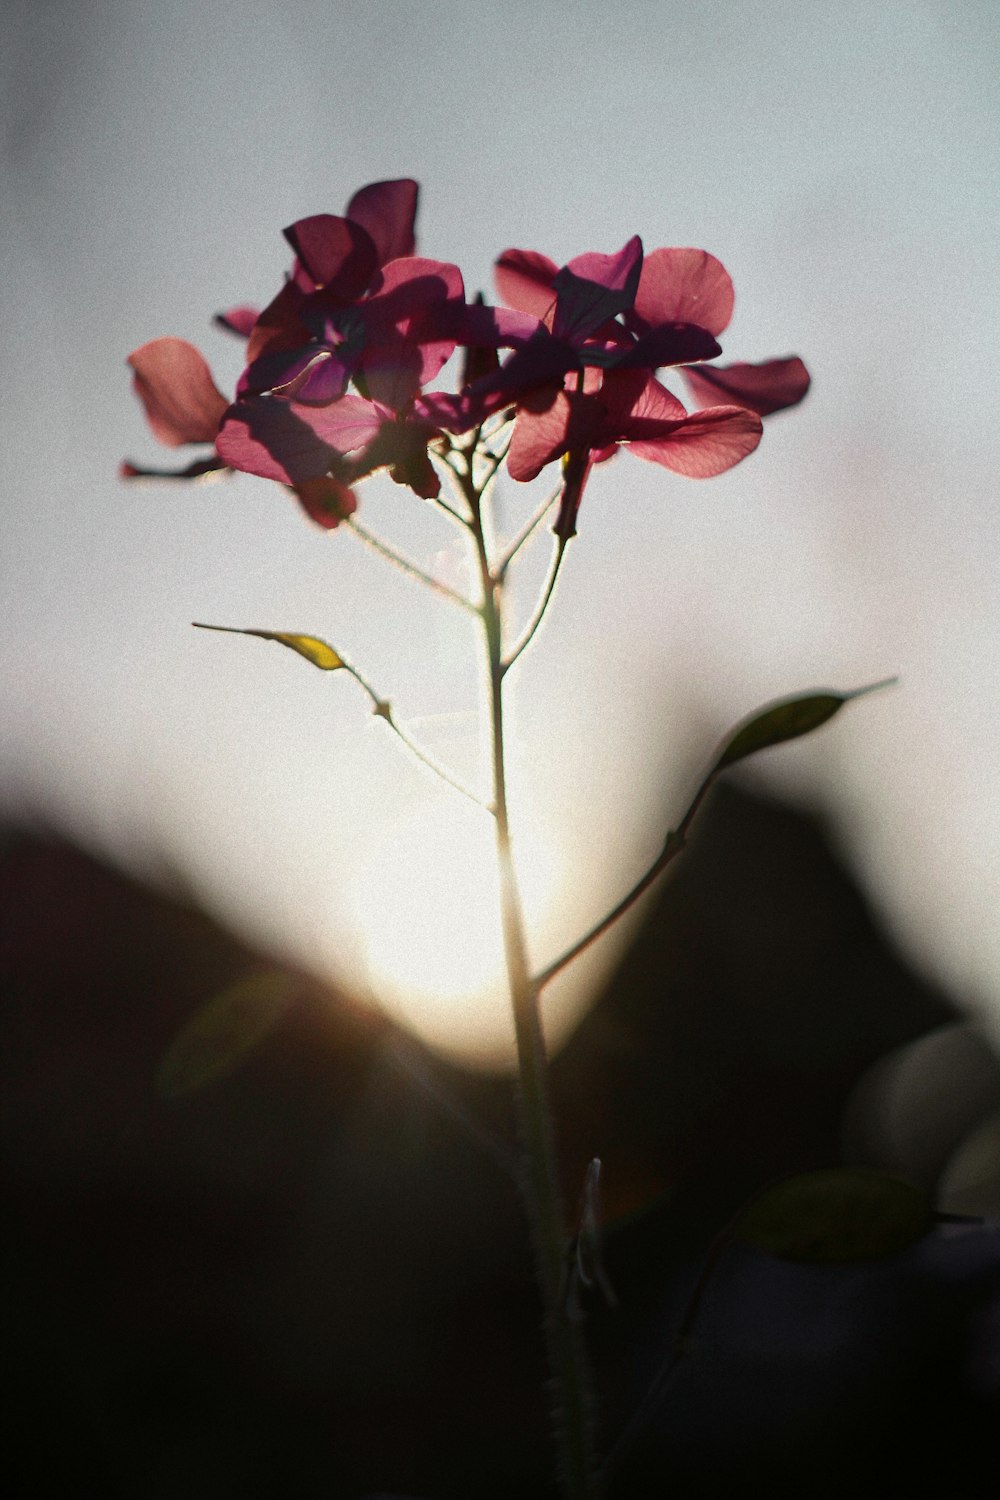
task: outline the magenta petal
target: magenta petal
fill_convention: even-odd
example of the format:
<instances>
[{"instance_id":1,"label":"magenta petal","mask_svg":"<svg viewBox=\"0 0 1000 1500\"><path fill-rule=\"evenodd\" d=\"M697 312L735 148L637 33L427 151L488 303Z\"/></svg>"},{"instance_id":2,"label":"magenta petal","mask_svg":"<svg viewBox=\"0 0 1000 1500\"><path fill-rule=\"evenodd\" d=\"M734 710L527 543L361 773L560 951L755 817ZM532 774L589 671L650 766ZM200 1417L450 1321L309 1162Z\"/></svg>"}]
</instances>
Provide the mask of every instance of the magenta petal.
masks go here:
<instances>
[{"instance_id":1,"label":"magenta petal","mask_svg":"<svg viewBox=\"0 0 1000 1500\"><path fill-rule=\"evenodd\" d=\"M208 364L195 347L180 338L166 337L150 341L132 353L127 361L134 371L134 388L145 409L149 424L156 438L167 446L214 441L227 401L215 386Z\"/></svg>"},{"instance_id":2,"label":"magenta petal","mask_svg":"<svg viewBox=\"0 0 1000 1500\"><path fill-rule=\"evenodd\" d=\"M268 352L252 362L243 372L237 386L237 396L262 394L278 391L284 396L313 401L330 401L342 394L350 373L335 353L313 345L289 351Z\"/></svg>"},{"instance_id":3,"label":"magenta petal","mask_svg":"<svg viewBox=\"0 0 1000 1500\"><path fill-rule=\"evenodd\" d=\"M648 441L631 441L630 450L639 457L655 462L677 473L693 478L704 478L718 475L738 463L758 446L762 430L760 418L754 413L741 407L715 407L699 412L680 422L671 434Z\"/></svg>"},{"instance_id":4,"label":"magenta petal","mask_svg":"<svg viewBox=\"0 0 1000 1500\"><path fill-rule=\"evenodd\" d=\"M327 289L332 296L345 303L353 301L364 291L377 268L376 249L371 237L361 225L333 215L321 214L300 220L283 231L315 286Z\"/></svg>"},{"instance_id":5,"label":"magenta petal","mask_svg":"<svg viewBox=\"0 0 1000 1500\"><path fill-rule=\"evenodd\" d=\"M744 363L723 367L702 367L684 370L684 376L699 404L717 402L721 396L726 401L741 405L763 416L793 406L802 400L810 387L810 377L803 361L796 356L756 364Z\"/></svg>"},{"instance_id":6,"label":"magenta petal","mask_svg":"<svg viewBox=\"0 0 1000 1500\"><path fill-rule=\"evenodd\" d=\"M329 405L313 407L291 405L292 413L328 448L342 455L356 451L372 441L386 422L391 420L392 414L376 403L350 393Z\"/></svg>"},{"instance_id":7,"label":"magenta petal","mask_svg":"<svg viewBox=\"0 0 1000 1500\"><path fill-rule=\"evenodd\" d=\"M635 235L616 255L589 253L577 257L556 274L553 284L558 297L552 331L558 337L583 340L603 323L632 307L640 277L643 255L641 239Z\"/></svg>"},{"instance_id":8,"label":"magenta petal","mask_svg":"<svg viewBox=\"0 0 1000 1500\"><path fill-rule=\"evenodd\" d=\"M734 300L732 281L721 262L705 251L692 248L662 248L649 252L644 261L634 304L635 320L627 319L631 326L652 326L664 323L686 323L695 324L717 335L727 327L732 315Z\"/></svg>"},{"instance_id":9,"label":"magenta petal","mask_svg":"<svg viewBox=\"0 0 1000 1500\"><path fill-rule=\"evenodd\" d=\"M412 256L415 248L414 230L419 190L416 181L406 178L376 182L362 188L350 199L345 217L366 229L374 245L378 267L400 257Z\"/></svg>"},{"instance_id":10,"label":"magenta petal","mask_svg":"<svg viewBox=\"0 0 1000 1500\"><path fill-rule=\"evenodd\" d=\"M556 394L537 392L519 407L507 459L507 470L514 479L522 481L533 480L545 465L567 452L583 454L603 440L605 410L601 400L573 391L560 390Z\"/></svg>"},{"instance_id":11,"label":"magenta petal","mask_svg":"<svg viewBox=\"0 0 1000 1500\"><path fill-rule=\"evenodd\" d=\"M606 415L603 423L604 441L632 439L665 435L689 415L678 399L654 378L642 370L612 371L605 377L599 396Z\"/></svg>"},{"instance_id":12,"label":"magenta petal","mask_svg":"<svg viewBox=\"0 0 1000 1500\"><path fill-rule=\"evenodd\" d=\"M269 397L252 397L228 407L216 441L216 449L223 461L232 468L288 484L299 484L326 474L335 458L330 447L320 439L307 423L299 419L288 402ZM300 408L304 413L326 408Z\"/></svg>"},{"instance_id":13,"label":"magenta petal","mask_svg":"<svg viewBox=\"0 0 1000 1500\"><path fill-rule=\"evenodd\" d=\"M216 314L213 320L217 326L240 337L248 338L252 332L260 314L257 308L244 305L240 305Z\"/></svg>"},{"instance_id":14,"label":"magenta petal","mask_svg":"<svg viewBox=\"0 0 1000 1500\"><path fill-rule=\"evenodd\" d=\"M495 262L494 278L500 298L512 308L543 319L555 300L554 282L558 269L554 261L538 252L528 250L506 249Z\"/></svg>"},{"instance_id":15,"label":"magenta petal","mask_svg":"<svg viewBox=\"0 0 1000 1500\"><path fill-rule=\"evenodd\" d=\"M525 312L473 303L465 308L462 316L458 338L459 343L468 348L486 348L517 347L526 343L541 327L538 317Z\"/></svg>"}]
</instances>

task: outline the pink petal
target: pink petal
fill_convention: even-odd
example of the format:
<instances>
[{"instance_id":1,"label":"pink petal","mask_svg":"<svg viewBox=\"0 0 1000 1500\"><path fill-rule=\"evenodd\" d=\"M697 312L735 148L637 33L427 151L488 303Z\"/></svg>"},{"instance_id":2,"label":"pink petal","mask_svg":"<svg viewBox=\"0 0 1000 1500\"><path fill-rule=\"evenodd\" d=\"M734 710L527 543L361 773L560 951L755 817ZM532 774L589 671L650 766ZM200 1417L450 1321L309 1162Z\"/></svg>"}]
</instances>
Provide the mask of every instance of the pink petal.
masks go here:
<instances>
[{"instance_id":1,"label":"pink petal","mask_svg":"<svg viewBox=\"0 0 1000 1500\"><path fill-rule=\"evenodd\" d=\"M270 352L281 349L296 349L309 342L311 335L300 319L299 314L308 297L293 281L289 279L259 316L249 338L246 353L247 360L251 363L266 351Z\"/></svg>"},{"instance_id":2,"label":"pink petal","mask_svg":"<svg viewBox=\"0 0 1000 1500\"><path fill-rule=\"evenodd\" d=\"M553 285L558 269L554 261L540 253L528 250L506 249L496 261L494 276L499 296L510 307L543 319L556 297Z\"/></svg>"},{"instance_id":3,"label":"pink petal","mask_svg":"<svg viewBox=\"0 0 1000 1500\"><path fill-rule=\"evenodd\" d=\"M405 178L377 182L362 188L351 198L346 211L346 217L366 230L374 244L378 267L400 257L413 255L415 247L414 229L419 189L415 180Z\"/></svg>"},{"instance_id":4,"label":"pink petal","mask_svg":"<svg viewBox=\"0 0 1000 1500\"><path fill-rule=\"evenodd\" d=\"M252 331L260 314L259 309L245 305L241 305L226 310L215 315L214 321L219 327L240 337L248 338Z\"/></svg>"},{"instance_id":5,"label":"pink petal","mask_svg":"<svg viewBox=\"0 0 1000 1500\"><path fill-rule=\"evenodd\" d=\"M370 296L362 306L370 346L385 338L385 328L420 347L421 361L418 381L425 384L436 376L454 350L463 325L465 310L463 277L457 265L423 258L409 257L390 262L375 277Z\"/></svg>"},{"instance_id":6,"label":"pink petal","mask_svg":"<svg viewBox=\"0 0 1000 1500\"><path fill-rule=\"evenodd\" d=\"M762 429L760 417L743 407L717 407L704 410L685 419L668 435L648 441L632 441L629 449L639 457L655 462L677 473L693 478L712 477L734 466L758 446Z\"/></svg>"},{"instance_id":7,"label":"pink petal","mask_svg":"<svg viewBox=\"0 0 1000 1500\"><path fill-rule=\"evenodd\" d=\"M364 291L377 267L376 249L371 237L361 225L345 218L322 213L300 220L283 231L315 286L328 289L333 296L346 303L353 301Z\"/></svg>"},{"instance_id":8,"label":"pink petal","mask_svg":"<svg viewBox=\"0 0 1000 1500\"><path fill-rule=\"evenodd\" d=\"M758 364L742 363L724 367L702 367L684 370L684 377L699 403L712 403L722 397L727 401L741 405L763 416L793 406L802 400L810 387L810 377L802 360L797 357L789 357Z\"/></svg>"},{"instance_id":9,"label":"pink petal","mask_svg":"<svg viewBox=\"0 0 1000 1500\"><path fill-rule=\"evenodd\" d=\"M702 250L690 248L661 248L651 252L644 261L634 304L636 318L648 326L671 322L684 322L698 325L712 334L719 334L726 328L732 316L734 295L731 279L722 264L712 255Z\"/></svg>"},{"instance_id":10,"label":"pink petal","mask_svg":"<svg viewBox=\"0 0 1000 1500\"><path fill-rule=\"evenodd\" d=\"M688 414L681 402L654 378L642 370L610 371L605 377L599 394L606 416L602 425L606 432L606 441L666 435L678 422L686 419Z\"/></svg>"},{"instance_id":11,"label":"pink petal","mask_svg":"<svg viewBox=\"0 0 1000 1500\"><path fill-rule=\"evenodd\" d=\"M127 361L134 371L134 388L145 409L149 424L157 440L169 446L214 441L227 401L215 385L207 363L197 349L183 339L166 337L150 341L132 353Z\"/></svg>"},{"instance_id":12,"label":"pink petal","mask_svg":"<svg viewBox=\"0 0 1000 1500\"><path fill-rule=\"evenodd\" d=\"M528 313L476 303L466 306L462 318L458 342L468 348L485 348L516 347L527 342L538 330L541 325L537 317Z\"/></svg>"},{"instance_id":13,"label":"pink petal","mask_svg":"<svg viewBox=\"0 0 1000 1500\"><path fill-rule=\"evenodd\" d=\"M570 450L586 451L596 440L603 420L603 408L597 399L575 392L558 391L554 396L540 391L520 405L507 458L507 470L513 479L524 482L534 479L547 464Z\"/></svg>"}]
</instances>

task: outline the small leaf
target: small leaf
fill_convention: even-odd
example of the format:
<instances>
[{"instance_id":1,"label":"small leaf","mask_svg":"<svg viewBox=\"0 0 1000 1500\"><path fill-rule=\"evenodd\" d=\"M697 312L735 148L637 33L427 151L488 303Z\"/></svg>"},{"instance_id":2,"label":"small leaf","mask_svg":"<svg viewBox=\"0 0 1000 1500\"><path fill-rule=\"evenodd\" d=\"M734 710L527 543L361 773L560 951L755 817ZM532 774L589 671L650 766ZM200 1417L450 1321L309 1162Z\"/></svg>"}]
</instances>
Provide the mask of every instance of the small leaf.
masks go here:
<instances>
[{"instance_id":1,"label":"small leaf","mask_svg":"<svg viewBox=\"0 0 1000 1500\"><path fill-rule=\"evenodd\" d=\"M196 628L246 635L277 642L296 652L321 670L332 671L345 666L344 661L331 646L320 638L304 634L228 627L193 622Z\"/></svg>"},{"instance_id":2,"label":"small leaf","mask_svg":"<svg viewBox=\"0 0 1000 1500\"><path fill-rule=\"evenodd\" d=\"M174 1098L197 1090L234 1070L273 1028L285 1010L292 991L292 982L286 974L265 972L241 980L211 998L180 1030L166 1049L156 1073L156 1088L166 1098Z\"/></svg>"},{"instance_id":3,"label":"small leaf","mask_svg":"<svg viewBox=\"0 0 1000 1500\"><path fill-rule=\"evenodd\" d=\"M847 1168L823 1170L791 1177L766 1190L749 1205L735 1227L734 1238L784 1260L812 1263L843 1263L867 1261L898 1253L921 1238L932 1227L932 1205L927 1191L912 1183L880 1172Z\"/></svg>"},{"instance_id":4,"label":"small leaf","mask_svg":"<svg viewBox=\"0 0 1000 1500\"><path fill-rule=\"evenodd\" d=\"M712 775L761 750L802 736L818 728L832 718L846 702L894 683L897 679L891 678L855 690L844 692L827 691L788 698L767 706L752 716L736 729L720 754L713 768Z\"/></svg>"}]
</instances>

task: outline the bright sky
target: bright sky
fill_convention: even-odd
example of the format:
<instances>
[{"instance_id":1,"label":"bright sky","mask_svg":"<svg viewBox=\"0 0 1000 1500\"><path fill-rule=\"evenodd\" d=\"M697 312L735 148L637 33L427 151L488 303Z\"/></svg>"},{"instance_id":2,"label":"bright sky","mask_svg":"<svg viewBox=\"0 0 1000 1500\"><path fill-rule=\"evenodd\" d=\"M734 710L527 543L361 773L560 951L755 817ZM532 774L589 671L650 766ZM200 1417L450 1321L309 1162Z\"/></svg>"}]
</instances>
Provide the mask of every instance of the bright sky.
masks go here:
<instances>
[{"instance_id":1,"label":"bright sky","mask_svg":"<svg viewBox=\"0 0 1000 1500\"><path fill-rule=\"evenodd\" d=\"M509 244L541 249L559 261L642 234L646 246L698 244L723 259L738 289L727 359L802 354L815 376L807 405L770 423L760 451L728 475L699 485L622 456L591 482L552 617L513 677L513 802L540 963L572 939L644 869L721 731L759 703L787 692L901 674L902 687L859 704L817 739L774 753L756 774L827 808L870 895L912 958L1000 1027L1000 771L995 705L1000 691L998 260L1000 14L992 3L636 3L613 16L605 6L509 0L495 28L462 0L434 4L169 0L24 0L5 6L2 30L3 185L5 542L0 796L14 815L32 810L138 871L177 871L217 913L325 971L357 977L362 963L389 964L377 927L418 934L450 912L435 948L470 954L475 923L461 903L482 864L468 810L408 763L344 674L325 676L270 644L191 631L190 620L307 631L333 641L462 776L479 775L474 639L468 621L386 569L349 536L319 534L276 487L247 477L209 487L127 489L115 479L119 459L163 460L130 393L124 356L154 335L179 334L203 348L224 390L239 373L240 347L209 327L217 308L270 297L289 259L280 228L308 212L339 211L362 183L407 174L422 181L419 250L462 266L469 289L488 288L492 258ZM380 483L362 495L362 519L421 560L457 578L463 563L444 524L404 492ZM441 1002L461 980L401 969L395 990L425 988L427 1025L464 1047L483 1023L494 1048L507 1033L501 1003ZM458 890L432 867L437 847L467 873ZM544 540L526 565L523 608L546 563ZM581 998L573 983L552 995L556 1026ZM512 525L527 501L510 483L499 498ZM407 910L406 891L437 897Z\"/></svg>"}]
</instances>

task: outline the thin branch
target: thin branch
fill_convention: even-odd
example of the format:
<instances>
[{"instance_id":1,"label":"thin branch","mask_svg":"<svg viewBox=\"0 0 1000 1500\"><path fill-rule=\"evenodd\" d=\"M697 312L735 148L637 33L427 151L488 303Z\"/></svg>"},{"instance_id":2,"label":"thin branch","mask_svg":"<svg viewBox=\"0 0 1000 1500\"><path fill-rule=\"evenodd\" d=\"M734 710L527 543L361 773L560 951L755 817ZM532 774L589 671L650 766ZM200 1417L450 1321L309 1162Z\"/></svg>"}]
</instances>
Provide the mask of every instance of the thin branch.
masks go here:
<instances>
[{"instance_id":1,"label":"thin branch","mask_svg":"<svg viewBox=\"0 0 1000 1500\"><path fill-rule=\"evenodd\" d=\"M400 741L417 760L455 790L487 812L493 813L493 807L452 773L432 756L400 726L394 715L390 702L380 697L358 670L342 659L343 668L356 680L372 701L374 715L383 720Z\"/></svg>"},{"instance_id":2,"label":"thin branch","mask_svg":"<svg viewBox=\"0 0 1000 1500\"><path fill-rule=\"evenodd\" d=\"M435 592L473 613L478 613L476 606L462 594L405 558L351 517L345 522L350 531L367 545L391 562L407 575L416 579ZM452 512L460 520L456 513Z\"/></svg>"},{"instance_id":3,"label":"thin branch","mask_svg":"<svg viewBox=\"0 0 1000 1500\"><path fill-rule=\"evenodd\" d=\"M615 907L582 937L536 976L534 983L539 990L610 928L646 891L658 878L673 860L686 846L690 826L717 774L714 768L703 780L677 828L669 831L661 853L645 873Z\"/></svg>"},{"instance_id":4,"label":"thin branch","mask_svg":"<svg viewBox=\"0 0 1000 1500\"><path fill-rule=\"evenodd\" d=\"M529 519L504 552L494 571L496 576L502 579L515 555L529 538L548 513L559 496L562 488L561 483Z\"/></svg>"},{"instance_id":5,"label":"thin branch","mask_svg":"<svg viewBox=\"0 0 1000 1500\"><path fill-rule=\"evenodd\" d=\"M568 538L558 537L545 587L535 612L517 643L501 661L500 669L502 676L509 670L531 642L540 624L552 597Z\"/></svg>"}]
</instances>

